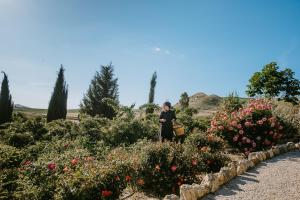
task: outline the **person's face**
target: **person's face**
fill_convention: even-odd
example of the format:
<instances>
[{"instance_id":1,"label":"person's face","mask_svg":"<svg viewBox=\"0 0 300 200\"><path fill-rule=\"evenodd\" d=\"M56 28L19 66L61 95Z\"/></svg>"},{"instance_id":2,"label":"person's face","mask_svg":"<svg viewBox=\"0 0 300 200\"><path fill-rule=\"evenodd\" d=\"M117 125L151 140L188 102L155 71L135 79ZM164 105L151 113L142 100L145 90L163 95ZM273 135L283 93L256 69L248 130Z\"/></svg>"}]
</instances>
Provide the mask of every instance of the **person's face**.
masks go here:
<instances>
[{"instance_id":1,"label":"person's face","mask_svg":"<svg viewBox=\"0 0 300 200\"><path fill-rule=\"evenodd\" d=\"M168 106L164 105L163 104L163 108L165 111L169 111L170 109Z\"/></svg>"}]
</instances>

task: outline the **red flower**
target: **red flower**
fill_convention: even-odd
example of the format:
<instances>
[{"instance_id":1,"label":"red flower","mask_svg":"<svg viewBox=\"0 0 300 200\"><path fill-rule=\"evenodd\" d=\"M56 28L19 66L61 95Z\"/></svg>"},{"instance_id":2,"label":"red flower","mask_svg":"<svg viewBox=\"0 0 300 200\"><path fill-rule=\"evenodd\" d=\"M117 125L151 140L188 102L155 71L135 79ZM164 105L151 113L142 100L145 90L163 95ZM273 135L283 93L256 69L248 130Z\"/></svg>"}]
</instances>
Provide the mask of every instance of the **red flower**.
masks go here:
<instances>
[{"instance_id":1,"label":"red flower","mask_svg":"<svg viewBox=\"0 0 300 200\"><path fill-rule=\"evenodd\" d=\"M63 170L65 173L69 171L68 167L66 166Z\"/></svg>"},{"instance_id":2,"label":"red flower","mask_svg":"<svg viewBox=\"0 0 300 200\"><path fill-rule=\"evenodd\" d=\"M143 179L138 179L137 182L138 185L143 186L145 183Z\"/></svg>"},{"instance_id":3,"label":"red flower","mask_svg":"<svg viewBox=\"0 0 300 200\"><path fill-rule=\"evenodd\" d=\"M207 164L210 165L214 162L211 160L207 160Z\"/></svg>"},{"instance_id":4,"label":"red flower","mask_svg":"<svg viewBox=\"0 0 300 200\"><path fill-rule=\"evenodd\" d=\"M55 170L56 168L56 164L54 163L49 163L47 166L47 168L51 171Z\"/></svg>"},{"instance_id":5,"label":"red flower","mask_svg":"<svg viewBox=\"0 0 300 200\"><path fill-rule=\"evenodd\" d=\"M159 165L156 165L155 169L158 171L161 169Z\"/></svg>"},{"instance_id":6,"label":"red flower","mask_svg":"<svg viewBox=\"0 0 300 200\"><path fill-rule=\"evenodd\" d=\"M132 180L132 177L127 175L125 178L126 181L129 182Z\"/></svg>"},{"instance_id":7,"label":"red flower","mask_svg":"<svg viewBox=\"0 0 300 200\"><path fill-rule=\"evenodd\" d=\"M192 160L192 165L195 166L198 164L197 160Z\"/></svg>"},{"instance_id":8,"label":"red flower","mask_svg":"<svg viewBox=\"0 0 300 200\"><path fill-rule=\"evenodd\" d=\"M67 148L69 145L70 144L66 144L65 143L64 148Z\"/></svg>"},{"instance_id":9,"label":"red flower","mask_svg":"<svg viewBox=\"0 0 300 200\"><path fill-rule=\"evenodd\" d=\"M174 172L177 170L177 166L176 165L172 165L174 166L171 166L171 171Z\"/></svg>"},{"instance_id":10,"label":"red flower","mask_svg":"<svg viewBox=\"0 0 300 200\"><path fill-rule=\"evenodd\" d=\"M102 196L105 197L110 197L112 194L112 192L108 190L103 190L102 192Z\"/></svg>"},{"instance_id":11,"label":"red flower","mask_svg":"<svg viewBox=\"0 0 300 200\"><path fill-rule=\"evenodd\" d=\"M77 165L79 160L77 159L72 159L71 161L72 165Z\"/></svg>"},{"instance_id":12,"label":"red flower","mask_svg":"<svg viewBox=\"0 0 300 200\"><path fill-rule=\"evenodd\" d=\"M120 177L118 176L116 176L115 179L116 181L120 181Z\"/></svg>"},{"instance_id":13,"label":"red flower","mask_svg":"<svg viewBox=\"0 0 300 200\"><path fill-rule=\"evenodd\" d=\"M244 131L243 130L239 130L239 134L243 135L244 133Z\"/></svg>"},{"instance_id":14,"label":"red flower","mask_svg":"<svg viewBox=\"0 0 300 200\"><path fill-rule=\"evenodd\" d=\"M32 163L32 162L27 160L27 161L24 162L23 165L31 165Z\"/></svg>"}]
</instances>

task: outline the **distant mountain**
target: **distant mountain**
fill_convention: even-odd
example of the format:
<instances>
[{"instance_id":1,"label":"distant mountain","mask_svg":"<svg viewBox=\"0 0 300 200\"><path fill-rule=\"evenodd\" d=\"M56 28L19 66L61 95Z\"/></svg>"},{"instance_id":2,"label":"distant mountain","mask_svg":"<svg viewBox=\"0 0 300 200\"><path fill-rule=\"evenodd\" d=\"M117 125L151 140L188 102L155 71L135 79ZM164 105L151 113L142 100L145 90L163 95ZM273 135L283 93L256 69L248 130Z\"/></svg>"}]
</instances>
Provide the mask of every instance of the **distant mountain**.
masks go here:
<instances>
[{"instance_id":1,"label":"distant mountain","mask_svg":"<svg viewBox=\"0 0 300 200\"><path fill-rule=\"evenodd\" d=\"M30 107L27 107L20 104L15 104L14 107L18 109L30 109Z\"/></svg>"}]
</instances>

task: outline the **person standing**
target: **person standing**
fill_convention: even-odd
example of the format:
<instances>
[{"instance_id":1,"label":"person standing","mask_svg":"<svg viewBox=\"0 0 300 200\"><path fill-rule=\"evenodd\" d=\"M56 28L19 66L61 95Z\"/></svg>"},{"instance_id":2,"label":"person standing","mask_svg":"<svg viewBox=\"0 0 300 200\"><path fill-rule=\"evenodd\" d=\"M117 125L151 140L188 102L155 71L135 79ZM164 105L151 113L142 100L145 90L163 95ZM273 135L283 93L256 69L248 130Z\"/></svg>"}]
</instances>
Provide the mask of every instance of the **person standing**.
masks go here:
<instances>
[{"instance_id":1,"label":"person standing","mask_svg":"<svg viewBox=\"0 0 300 200\"><path fill-rule=\"evenodd\" d=\"M161 122L161 136L162 142L167 141L172 141L174 137L173 128L173 123L175 122L176 118L175 111L170 109L172 108L172 107L170 102L165 102L162 107L163 109L161 113L159 119L160 124Z\"/></svg>"}]
</instances>

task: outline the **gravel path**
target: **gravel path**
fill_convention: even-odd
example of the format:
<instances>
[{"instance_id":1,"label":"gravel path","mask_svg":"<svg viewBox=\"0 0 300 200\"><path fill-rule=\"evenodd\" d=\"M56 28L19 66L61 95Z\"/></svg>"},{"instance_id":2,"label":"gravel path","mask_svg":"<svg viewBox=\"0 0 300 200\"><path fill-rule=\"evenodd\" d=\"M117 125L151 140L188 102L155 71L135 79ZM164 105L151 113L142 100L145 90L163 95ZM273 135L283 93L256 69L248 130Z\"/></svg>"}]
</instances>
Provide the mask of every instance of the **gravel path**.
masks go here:
<instances>
[{"instance_id":1,"label":"gravel path","mask_svg":"<svg viewBox=\"0 0 300 200\"><path fill-rule=\"evenodd\" d=\"M300 151L295 152L290 152L276 157L270 160L263 162L253 169L250 170L244 174L235 178L225 185L219 190L215 194L211 194L204 198L204 200L300 200Z\"/></svg>"}]
</instances>

